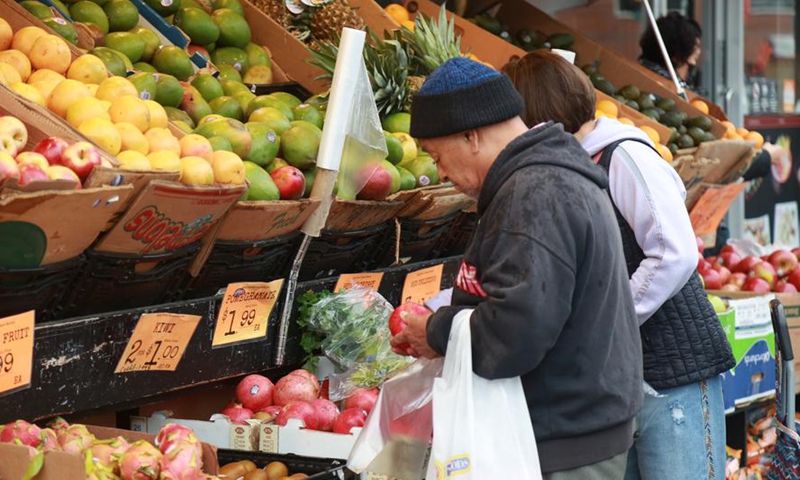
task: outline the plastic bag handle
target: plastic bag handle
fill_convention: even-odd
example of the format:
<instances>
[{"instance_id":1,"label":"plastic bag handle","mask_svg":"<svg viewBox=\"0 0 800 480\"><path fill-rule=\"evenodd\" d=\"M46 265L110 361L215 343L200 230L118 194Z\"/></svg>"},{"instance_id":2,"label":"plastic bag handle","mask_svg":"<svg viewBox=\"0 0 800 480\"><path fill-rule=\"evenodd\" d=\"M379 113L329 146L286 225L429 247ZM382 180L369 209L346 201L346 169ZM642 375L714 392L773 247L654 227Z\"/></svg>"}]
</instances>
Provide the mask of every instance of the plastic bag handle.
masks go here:
<instances>
[{"instance_id":1,"label":"plastic bag handle","mask_svg":"<svg viewBox=\"0 0 800 480\"><path fill-rule=\"evenodd\" d=\"M776 298L770 301L771 318L776 337L776 345L779 349L783 360L790 362L794 360L794 357L788 325L786 321L784 309L783 305Z\"/></svg>"}]
</instances>

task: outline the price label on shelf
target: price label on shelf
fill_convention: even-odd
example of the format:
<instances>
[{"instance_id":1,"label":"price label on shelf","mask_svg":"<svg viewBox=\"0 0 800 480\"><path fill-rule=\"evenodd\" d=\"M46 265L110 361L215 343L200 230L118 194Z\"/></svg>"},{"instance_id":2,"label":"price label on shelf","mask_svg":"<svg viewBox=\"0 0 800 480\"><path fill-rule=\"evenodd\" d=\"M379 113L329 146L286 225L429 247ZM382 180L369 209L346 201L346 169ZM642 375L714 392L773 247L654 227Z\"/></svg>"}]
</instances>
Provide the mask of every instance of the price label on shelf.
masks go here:
<instances>
[{"instance_id":1,"label":"price label on shelf","mask_svg":"<svg viewBox=\"0 0 800 480\"><path fill-rule=\"evenodd\" d=\"M342 290L352 288L353 285L357 285L361 287L378 291L383 276L383 272L372 272L368 273L348 274L343 274L339 276L334 292L338 292Z\"/></svg>"},{"instance_id":2,"label":"price label on shelf","mask_svg":"<svg viewBox=\"0 0 800 480\"><path fill-rule=\"evenodd\" d=\"M201 318L200 316L168 313L149 313L141 316L128 343L124 352L118 363L115 373L124 373L138 371L174 371L177 367L194 332Z\"/></svg>"},{"instance_id":3,"label":"price label on shelf","mask_svg":"<svg viewBox=\"0 0 800 480\"><path fill-rule=\"evenodd\" d=\"M30 311L24 313L0 319L0 394L19 389L29 385L31 380L33 361L34 332L35 312Z\"/></svg>"},{"instance_id":4,"label":"price label on shelf","mask_svg":"<svg viewBox=\"0 0 800 480\"><path fill-rule=\"evenodd\" d=\"M406 277L402 293L402 302L413 302L422 304L440 291L443 272L443 264L439 264L434 266L409 273Z\"/></svg>"},{"instance_id":5,"label":"price label on shelf","mask_svg":"<svg viewBox=\"0 0 800 480\"><path fill-rule=\"evenodd\" d=\"M215 347L263 337L266 337L269 317L275 305L283 283L283 278L267 283L258 282L236 283L230 284L226 290L217 319L212 344Z\"/></svg>"}]
</instances>

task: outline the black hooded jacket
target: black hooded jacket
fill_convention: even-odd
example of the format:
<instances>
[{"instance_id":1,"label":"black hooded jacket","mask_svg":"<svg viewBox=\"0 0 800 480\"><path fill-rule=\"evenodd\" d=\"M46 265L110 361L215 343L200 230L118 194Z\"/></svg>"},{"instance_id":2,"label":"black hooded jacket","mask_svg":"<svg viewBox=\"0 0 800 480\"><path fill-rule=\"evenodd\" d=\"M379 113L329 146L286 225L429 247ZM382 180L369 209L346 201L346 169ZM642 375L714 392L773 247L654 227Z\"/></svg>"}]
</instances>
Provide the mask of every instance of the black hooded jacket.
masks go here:
<instances>
[{"instance_id":1,"label":"black hooded jacket","mask_svg":"<svg viewBox=\"0 0 800 480\"><path fill-rule=\"evenodd\" d=\"M633 419L643 403L641 344L616 217L605 189L608 181L604 170L592 163L581 145L558 124L548 123L523 134L508 145L487 173L478 203L480 220L464 258L453 293L452 306L440 309L429 320L427 334L430 345L444 355L454 315L463 308L475 308L471 318L474 373L489 379L521 376L535 433L543 472L563 471L605 460L628 450L633 442Z\"/></svg>"}]
</instances>

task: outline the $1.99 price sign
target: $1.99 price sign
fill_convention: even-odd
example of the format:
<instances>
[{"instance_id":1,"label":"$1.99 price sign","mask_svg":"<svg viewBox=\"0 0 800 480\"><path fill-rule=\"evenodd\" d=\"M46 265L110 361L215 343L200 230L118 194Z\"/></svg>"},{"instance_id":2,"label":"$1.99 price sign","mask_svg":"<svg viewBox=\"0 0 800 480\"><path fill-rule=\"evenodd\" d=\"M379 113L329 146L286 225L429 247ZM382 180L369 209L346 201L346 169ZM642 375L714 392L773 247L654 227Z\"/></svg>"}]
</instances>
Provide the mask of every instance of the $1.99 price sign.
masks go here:
<instances>
[{"instance_id":1,"label":"$1.99 price sign","mask_svg":"<svg viewBox=\"0 0 800 480\"><path fill-rule=\"evenodd\" d=\"M201 318L200 316L192 315L161 313L142 314L138 322L114 373L124 373L136 371L174 371L183 355L186 348Z\"/></svg>"},{"instance_id":2,"label":"$1.99 price sign","mask_svg":"<svg viewBox=\"0 0 800 480\"><path fill-rule=\"evenodd\" d=\"M283 278L267 283L257 282L237 283L229 284L221 305L216 324L212 343L213 347L259 338L266 336L269 318L276 302L283 283Z\"/></svg>"},{"instance_id":3,"label":"$1.99 price sign","mask_svg":"<svg viewBox=\"0 0 800 480\"><path fill-rule=\"evenodd\" d=\"M20 389L30 384L33 364L34 328L35 311L23 313L0 319L0 394Z\"/></svg>"}]
</instances>

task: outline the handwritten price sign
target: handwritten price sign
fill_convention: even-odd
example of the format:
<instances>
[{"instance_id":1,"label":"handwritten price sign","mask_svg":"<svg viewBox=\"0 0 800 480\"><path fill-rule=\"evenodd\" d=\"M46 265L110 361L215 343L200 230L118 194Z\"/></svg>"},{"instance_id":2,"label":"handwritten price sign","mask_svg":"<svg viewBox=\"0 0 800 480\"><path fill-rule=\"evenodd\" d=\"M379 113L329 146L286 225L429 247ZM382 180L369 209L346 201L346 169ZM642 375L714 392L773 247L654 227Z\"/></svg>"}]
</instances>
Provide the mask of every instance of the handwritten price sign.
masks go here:
<instances>
[{"instance_id":1,"label":"handwritten price sign","mask_svg":"<svg viewBox=\"0 0 800 480\"><path fill-rule=\"evenodd\" d=\"M0 394L22 388L30 384L33 363L34 323L35 315L34 310L20 314L0 319Z\"/></svg>"},{"instance_id":2,"label":"handwritten price sign","mask_svg":"<svg viewBox=\"0 0 800 480\"><path fill-rule=\"evenodd\" d=\"M141 316L114 373L124 373L136 371L174 371L177 367L194 332L201 318L201 316L163 313L152 313Z\"/></svg>"},{"instance_id":3,"label":"handwritten price sign","mask_svg":"<svg viewBox=\"0 0 800 480\"><path fill-rule=\"evenodd\" d=\"M268 283L254 282L230 284L227 288L217 319L212 345L213 347L259 338L266 336L269 317L276 302L283 283L282 278Z\"/></svg>"},{"instance_id":4,"label":"handwritten price sign","mask_svg":"<svg viewBox=\"0 0 800 480\"><path fill-rule=\"evenodd\" d=\"M372 272L368 273L346 274L340 275L333 292L338 292L342 290L347 290L351 288L355 285L368 289L378 291L383 276L383 272Z\"/></svg>"},{"instance_id":5,"label":"handwritten price sign","mask_svg":"<svg viewBox=\"0 0 800 480\"><path fill-rule=\"evenodd\" d=\"M402 293L402 302L413 302L421 304L433 297L440 291L443 272L443 264L434 266L409 273L406 277Z\"/></svg>"}]
</instances>

